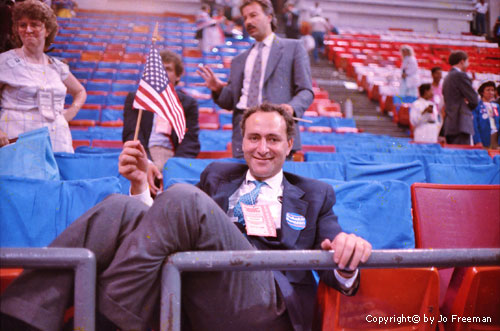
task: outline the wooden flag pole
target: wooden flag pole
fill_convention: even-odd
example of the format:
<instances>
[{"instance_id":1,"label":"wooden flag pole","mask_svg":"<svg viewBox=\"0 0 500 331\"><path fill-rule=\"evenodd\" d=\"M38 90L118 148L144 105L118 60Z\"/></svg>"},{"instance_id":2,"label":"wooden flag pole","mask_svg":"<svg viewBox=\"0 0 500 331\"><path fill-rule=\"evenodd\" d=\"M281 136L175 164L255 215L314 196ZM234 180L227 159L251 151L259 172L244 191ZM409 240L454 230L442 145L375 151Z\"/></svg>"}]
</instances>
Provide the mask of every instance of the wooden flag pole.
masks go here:
<instances>
[{"instance_id":1,"label":"wooden flag pole","mask_svg":"<svg viewBox=\"0 0 500 331\"><path fill-rule=\"evenodd\" d=\"M140 127L142 117L143 109L139 109L138 111L138 115L136 125L134 136L134 141L138 140L138 135Z\"/></svg>"},{"instance_id":2,"label":"wooden flag pole","mask_svg":"<svg viewBox=\"0 0 500 331\"><path fill-rule=\"evenodd\" d=\"M135 142L138 138L139 131L142 117L143 109L139 109L136 126L134 136L134 140ZM159 38L158 31L158 22L156 22L155 27L152 38L152 46L153 48L156 42Z\"/></svg>"}]
</instances>

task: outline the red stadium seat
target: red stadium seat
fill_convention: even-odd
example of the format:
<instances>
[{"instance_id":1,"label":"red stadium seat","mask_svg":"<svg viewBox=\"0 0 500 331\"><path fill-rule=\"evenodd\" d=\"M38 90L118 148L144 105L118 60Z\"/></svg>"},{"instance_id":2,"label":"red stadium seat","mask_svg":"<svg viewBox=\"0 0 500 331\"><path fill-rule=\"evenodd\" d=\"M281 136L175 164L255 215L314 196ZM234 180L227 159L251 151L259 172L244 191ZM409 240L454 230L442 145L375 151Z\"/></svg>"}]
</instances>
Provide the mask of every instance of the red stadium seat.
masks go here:
<instances>
[{"instance_id":1,"label":"red stadium seat","mask_svg":"<svg viewBox=\"0 0 500 331\"><path fill-rule=\"evenodd\" d=\"M302 145L302 151L305 152L313 151L316 152L324 152L335 153L336 150L334 145Z\"/></svg>"},{"instance_id":2,"label":"red stadium seat","mask_svg":"<svg viewBox=\"0 0 500 331\"><path fill-rule=\"evenodd\" d=\"M111 148L122 149L123 147L123 143L122 141L108 140L100 140L94 139L92 142L92 147L98 147Z\"/></svg>"},{"instance_id":3,"label":"red stadium seat","mask_svg":"<svg viewBox=\"0 0 500 331\"><path fill-rule=\"evenodd\" d=\"M0 268L0 295L4 291L7 286L24 270L20 268Z\"/></svg>"},{"instance_id":4,"label":"red stadium seat","mask_svg":"<svg viewBox=\"0 0 500 331\"><path fill-rule=\"evenodd\" d=\"M90 140L73 140L72 143L74 149L78 148L76 147L85 146L90 146Z\"/></svg>"},{"instance_id":5,"label":"red stadium seat","mask_svg":"<svg viewBox=\"0 0 500 331\"><path fill-rule=\"evenodd\" d=\"M423 268L419 269L362 269L361 282L358 292L352 297L346 296L320 282L317 297L317 305L314 330L425 330L435 330L439 315L438 300L439 277L436 268ZM418 315L421 319L417 322L406 320L394 320L379 324L377 319L381 317L397 317ZM434 319L434 324L424 320L424 316Z\"/></svg>"},{"instance_id":6,"label":"red stadium seat","mask_svg":"<svg viewBox=\"0 0 500 331\"><path fill-rule=\"evenodd\" d=\"M444 309L447 316L474 317L490 317L491 321L481 319L470 322L466 322L456 319L448 318L448 330L500 330L500 267L471 267L467 268L456 268L450 283Z\"/></svg>"},{"instance_id":7,"label":"red stadium seat","mask_svg":"<svg viewBox=\"0 0 500 331\"><path fill-rule=\"evenodd\" d=\"M227 151L200 151L200 152L197 157L199 159L215 159L230 158L232 157L232 153L233 152L225 150Z\"/></svg>"},{"instance_id":8,"label":"red stadium seat","mask_svg":"<svg viewBox=\"0 0 500 331\"><path fill-rule=\"evenodd\" d=\"M415 240L416 248L491 248L500 247L500 185L456 185L416 183L411 186ZM441 287L440 292L440 305L444 302L445 295L454 269L441 269L440 274Z\"/></svg>"},{"instance_id":9,"label":"red stadium seat","mask_svg":"<svg viewBox=\"0 0 500 331\"><path fill-rule=\"evenodd\" d=\"M217 130L219 127L219 118L217 113L199 113L199 117L198 117L200 129L213 130Z\"/></svg>"},{"instance_id":10,"label":"red stadium seat","mask_svg":"<svg viewBox=\"0 0 500 331\"><path fill-rule=\"evenodd\" d=\"M92 127L96 126L96 121L94 120L82 119L78 119L80 120L71 120L69 121L69 125L72 127Z\"/></svg>"}]
</instances>

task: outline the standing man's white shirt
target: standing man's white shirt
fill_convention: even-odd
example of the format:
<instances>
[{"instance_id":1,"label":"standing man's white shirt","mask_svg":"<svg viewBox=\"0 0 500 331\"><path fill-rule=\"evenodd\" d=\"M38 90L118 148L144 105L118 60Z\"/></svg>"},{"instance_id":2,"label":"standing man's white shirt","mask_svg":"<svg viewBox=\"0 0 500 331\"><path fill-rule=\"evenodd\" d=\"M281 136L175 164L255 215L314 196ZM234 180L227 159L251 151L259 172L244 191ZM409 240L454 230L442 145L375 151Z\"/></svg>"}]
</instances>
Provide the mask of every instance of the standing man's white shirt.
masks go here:
<instances>
[{"instance_id":1,"label":"standing man's white shirt","mask_svg":"<svg viewBox=\"0 0 500 331\"><path fill-rule=\"evenodd\" d=\"M482 3L478 3L480 2L476 3L475 8L476 12L480 14L486 14L488 10L488 3L481 4Z\"/></svg>"},{"instance_id":2,"label":"standing man's white shirt","mask_svg":"<svg viewBox=\"0 0 500 331\"><path fill-rule=\"evenodd\" d=\"M255 61L258 53L257 47L257 41L250 51L245 63L243 83L242 90L242 94L238 103L236 106L239 109L247 109L248 95L250 83ZM272 33L262 41L264 45L262 49L262 65L261 76L259 84L258 104L262 104L262 93L264 78L271 48L276 34Z\"/></svg>"}]
</instances>

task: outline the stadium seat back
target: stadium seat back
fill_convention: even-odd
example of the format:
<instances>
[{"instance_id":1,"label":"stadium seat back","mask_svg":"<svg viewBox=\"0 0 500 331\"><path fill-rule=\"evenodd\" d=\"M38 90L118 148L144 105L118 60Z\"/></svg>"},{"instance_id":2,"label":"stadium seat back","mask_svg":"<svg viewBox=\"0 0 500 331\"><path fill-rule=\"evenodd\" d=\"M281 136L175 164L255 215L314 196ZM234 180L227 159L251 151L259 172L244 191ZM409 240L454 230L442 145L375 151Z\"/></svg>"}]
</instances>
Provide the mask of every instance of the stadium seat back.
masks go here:
<instances>
[{"instance_id":1,"label":"stadium seat back","mask_svg":"<svg viewBox=\"0 0 500 331\"><path fill-rule=\"evenodd\" d=\"M500 247L500 185L453 185L417 183L411 186L413 213L413 221L417 248L489 248ZM440 269L440 304L444 303L445 297L453 272L453 268Z\"/></svg>"},{"instance_id":2,"label":"stadium seat back","mask_svg":"<svg viewBox=\"0 0 500 331\"><path fill-rule=\"evenodd\" d=\"M336 202L333 209L343 230L348 233L353 233L364 238L369 241L374 249L414 248L415 244L410 201L410 190L408 185L403 182L394 180L380 181L358 181L346 182L327 179L320 179L332 186L335 192Z\"/></svg>"},{"instance_id":3,"label":"stadium seat back","mask_svg":"<svg viewBox=\"0 0 500 331\"><path fill-rule=\"evenodd\" d=\"M456 268L450 283L449 289L445 304L447 315L474 317L481 317L478 319L473 319L472 322L465 322L454 320L449 320L449 330L496 330L500 329L500 267L470 267L466 268ZM490 317L492 321L484 320L482 317Z\"/></svg>"},{"instance_id":4,"label":"stadium seat back","mask_svg":"<svg viewBox=\"0 0 500 331\"><path fill-rule=\"evenodd\" d=\"M424 322L424 315L437 321L439 316L437 294L439 285L438 272L435 268L428 269L368 269L362 270L361 283L356 296L344 296L334 289L329 287L322 283L319 284L317 302L317 315L315 319L315 330L425 330L436 330L436 321L433 325L428 320ZM384 317L398 317L405 316L410 317L417 315L422 318L416 323L408 319L379 324L377 318Z\"/></svg>"},{"instance_id":5,"label":"stadium seat back","mask_svg":"<svg viewBox=\"0 0 500 331\"><path fill-rule=\"evenodd\" d=\"M417 248L477 248L500 247L500 185L447 185L415 183L411 188L415 235Z\"/></svg>"},{"instance_id":6,"label":"stadium seat back","mask_svg":"<svg viewBox=\"0 0 500 331\"><path fill-rule=\"evenodd\" d=\"M490 164L430 164L426 167L428 180L429 183L448 184L464 184L479 185L483 184L487 185L492 184L500 184L500 167L497 165L492 163Z\"/></svg>"},{"instance_id":7,"label":"stadium seat back","mask_svg":"<svg viewBox=\"0 0 500 331\"><path fill-rule=\"evenodd\" d=\"M107 177L96 179L74 180L70 181L48 180L43 180L5 176L0 176L0 199L2 203L0 210L1 229L0 234L0 247L41 247L46 246L70 224L85 212L110 194L120 192L120 184L117 177Z\"/></svg>"},{"instance_id":8,"label":"stadium seat back","mask_svg":"<svg viewBox=\"0 0 500 331\"><path fill-rule=\"evenodd\" d=\"M366 162L352 158L346 165L346 181L355 180L376 180L380 181L387 180L400 180L405 182L410 185L416 182L426 182L424 167L421 161L415 161L407 163L390 163L388 164L372 162Z\"/></svg>"}]
</instances>

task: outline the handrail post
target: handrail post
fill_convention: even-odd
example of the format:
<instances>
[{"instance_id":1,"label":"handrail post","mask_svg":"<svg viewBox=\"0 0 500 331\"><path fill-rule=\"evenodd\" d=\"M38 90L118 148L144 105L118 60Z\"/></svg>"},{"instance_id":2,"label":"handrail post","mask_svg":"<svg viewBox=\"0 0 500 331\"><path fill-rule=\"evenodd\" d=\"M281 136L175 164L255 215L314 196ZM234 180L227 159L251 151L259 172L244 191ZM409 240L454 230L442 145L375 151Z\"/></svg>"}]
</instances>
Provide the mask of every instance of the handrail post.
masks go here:
<instances>
[{"instance_id":1,"label":"handrail post","mask_svg":"<svg viewBox=\"0 0 500 331\"><path fill-rule=\"evenodd\" d=\"M74 269L75 273L75 277L74 304L75 308L74 321L74 330L95 331L96 273L96 259L93 252L84 248L63 248L55 247L33 248L22 247L24 248L0 248L0 260L2 267L21 267L35 269Z\"/></svg>"},{"instance_id":2,"label":"handrail post","mask_svg":"<svg viewBox=\"0 0 500 331\"><path fill-rule=\"evenodd\" d=\"M181 272L174 264L167 262L164 266L162 271L161 290L161 308L160 327L160 331L180 331L181 327Z\"/></svg>"}]
</instances>

